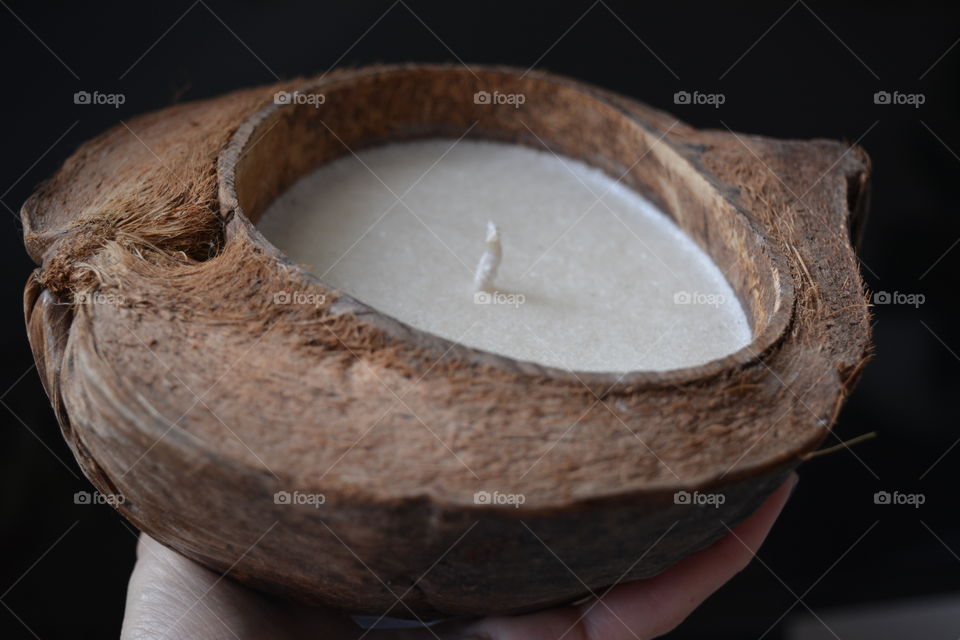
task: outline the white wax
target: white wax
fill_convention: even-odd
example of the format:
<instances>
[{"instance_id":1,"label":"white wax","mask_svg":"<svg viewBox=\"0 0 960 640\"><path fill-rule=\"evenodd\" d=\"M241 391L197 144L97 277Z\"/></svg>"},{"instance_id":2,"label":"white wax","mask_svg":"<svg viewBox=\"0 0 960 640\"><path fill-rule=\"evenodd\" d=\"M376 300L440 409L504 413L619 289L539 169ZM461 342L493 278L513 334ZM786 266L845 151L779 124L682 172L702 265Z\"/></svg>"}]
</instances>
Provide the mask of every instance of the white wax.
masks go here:
<instances>
[{"instance_id":1,"label":"white wax","mask_svg":"<svg viewBox=\"0 0 960 640\"><path fill-rule=\"evenodd\" d=\"M746 315L725 278L713 261L662 212L638 194L584 163L522 146L479 141L438 139L386 145L340 158L303 178L272 204L259 221L259 230L292 259L308 266L322 281L407 324L457 342L517 359L578 371L666 370L700 364L734 352L752 340ZM494 293L475 300L474 273L484 249L490 221L498 226L503 255L493 283Z\"/></svg>"}]
</instances>

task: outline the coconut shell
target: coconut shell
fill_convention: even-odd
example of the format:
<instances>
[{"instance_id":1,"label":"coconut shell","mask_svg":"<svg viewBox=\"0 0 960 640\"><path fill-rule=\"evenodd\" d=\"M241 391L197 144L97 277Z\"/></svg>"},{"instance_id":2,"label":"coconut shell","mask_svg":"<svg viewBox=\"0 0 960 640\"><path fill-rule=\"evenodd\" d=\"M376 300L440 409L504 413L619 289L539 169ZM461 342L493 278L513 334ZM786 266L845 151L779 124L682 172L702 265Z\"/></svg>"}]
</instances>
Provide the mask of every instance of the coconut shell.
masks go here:
<instances>
[{"instance_id":1,"label":"coconut shell","mask_svg":"<svg viewBox=\"0 0 960 640\"><path fill-rule=\"evenodd\" d=\"M403 65L347 70L172 107L128 121L83 144L22 207L25 246L38 267L26 285L24 313L37 366L67 441L85 473L101 492L124 496L117 510L138 528L188 557L263 591L361 613L428 618L465 614L513 613L570 601L613 583L652 576L714 541L753 511L828 434L869 353L869 311L850 238L857 237L867 207L869 159L858 147L827 140L795 141L696 129L641 103L567 78L498 67ZM253 225L275 196L320 164L354 150L392 140L464 134L553 150L597 166L654 201L712 257L730 281L751 322L753 342L736 353L703 365L666 372L586 373L553 369L464 347L405 325L327 286L272 246ZM474 99L483 92L524 95L520 106ZM474 498L480 492L523 495L520 506ZM678 494L724 496L720 505L686 501ZM305 505L283 495L323 496ZM293 294L311 304L283 304Z\"/></svg>"}]
</instances>

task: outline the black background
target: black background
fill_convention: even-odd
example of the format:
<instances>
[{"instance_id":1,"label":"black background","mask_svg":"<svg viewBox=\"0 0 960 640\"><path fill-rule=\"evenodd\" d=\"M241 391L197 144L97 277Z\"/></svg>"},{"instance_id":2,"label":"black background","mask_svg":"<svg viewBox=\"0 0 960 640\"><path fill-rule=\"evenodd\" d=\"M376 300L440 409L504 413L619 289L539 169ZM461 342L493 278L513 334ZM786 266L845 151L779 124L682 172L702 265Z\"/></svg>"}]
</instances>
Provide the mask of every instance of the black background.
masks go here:
<instances>
[{"instance_id":1,"label":"black background","mask_svg":"<svg viewBox=\"0 0 960 640\"><path fill-rule=\"evenodd\" d=\"M90 489L69 454L32 365L21 312L22 285L33 267L22 248L18 209L37 183L52 173L78 144L121 120L177 102L212 96L232 89L326 70L335 65L409 61L504 63L564 73L638 98L698 126L793 138L829 137L859 142L874 159L873 206L861 253L864 277L872 290L924 295L923 305L877 305L874 310L877 354L835 428L842 439L876 430L879 438L804 465L799 487L756 562L694 614L671 638L734 638L779 637L784 620L845 605L920 596L960 589L960 525L956 519L957 411L960 341L957 311L960 226L955 190L960 162L960 21L934 4L863 2L670 3L570 2L397 3L158 2L154 3L0 2L0 41L4 89L0 187L2 238L0 406L0 518L0 636L54 638L117 637L136 535L108 506L74 505L73 492ZM874 505L874 491L923 492L927 502L920 508ZM75 105L73 93L82 90L125 94L122 107ZM676 90L724 93L722 107L672 104ZM923 106L874 104L875 91L924 94Z\"/></svg>"}]
</instances>

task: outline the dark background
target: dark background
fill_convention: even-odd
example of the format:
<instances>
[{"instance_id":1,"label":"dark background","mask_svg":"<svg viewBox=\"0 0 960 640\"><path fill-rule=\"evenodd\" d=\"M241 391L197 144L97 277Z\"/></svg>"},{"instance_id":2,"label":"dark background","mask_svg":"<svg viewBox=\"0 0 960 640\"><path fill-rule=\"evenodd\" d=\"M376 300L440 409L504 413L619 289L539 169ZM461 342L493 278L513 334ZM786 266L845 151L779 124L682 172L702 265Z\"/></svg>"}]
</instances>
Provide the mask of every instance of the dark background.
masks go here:
<instances>
[{"instance_id":1,"label":"dark background","mask_svg":"<svg viewBox=\"0 0 960 640\"><path fill-rule=\"evenodd\" d=\"M960 388L960 327L956 321L960 230L955 191L960 163L960 21L934 4L863 2L666 3L586 2L380 3L157 2L153 3L0 2L0 43L3 68L3 149L0 179L2 342L0 427L0 550L0 637L105 638L118 636L136 533L107 506L75 505L73 492L90 489L61 438L33 365L21 318L22 285L33 267L22 248L18 209L39 181L51 174L78 144L123 119L173 103L344 65L398 61L459 61L535 66L587 80L665 109L693 125L792 138L828 137L859 142L874 159L873 204L861 252L864 277L872 290L924 295L923 305L878 305L874 308L876 355L835 427L841 439L876 430L879 438L804 465L798 490L754 564L694 614L671 638L738 638L781 638L787 620L844 606L942 594L960 589L960 526L956 514L957 420L956 395ZM927 502L919 508L873 504L878 490L924 493ZM74 105L73 93L80 90L124 93L122 107ZM724 93L721 108L672 104L676 90ZM875 91L924 94L923 106L874 104Z\"/></svg>"}]
</instances>

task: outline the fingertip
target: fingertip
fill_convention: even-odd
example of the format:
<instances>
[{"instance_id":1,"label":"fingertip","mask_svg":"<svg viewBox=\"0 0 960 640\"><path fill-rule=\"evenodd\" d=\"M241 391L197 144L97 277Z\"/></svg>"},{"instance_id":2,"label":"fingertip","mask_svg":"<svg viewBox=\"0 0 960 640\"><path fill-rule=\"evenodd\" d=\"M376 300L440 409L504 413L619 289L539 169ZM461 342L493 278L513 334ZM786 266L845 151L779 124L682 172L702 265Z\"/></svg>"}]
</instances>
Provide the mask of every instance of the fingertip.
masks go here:
<instances>
[{"instance_id":1,"label":"fingertip","mask_svg":"<svg viewBox=\"0 0 960 640\"><path fill-rule=\"evenodd\" d=\"M735 538L739 545L745 547L750 559L763 543L786 504L794 492L799 481L799 475L795 472L791 472L787 478L764 502L758 509L730 531L727 538Z\"/></svg>"},{"instance_id":2,"label":"fingertip","mask_svg":"<svg viewBox=\"0 0 960 640\"><path fill-rule=\"evenodd\" d=\"M586 616L592 625L606 624L613 628L626 622L630 631L640 637L654 637L676 627L704 600L751 562L772 527L797 484L799 479L796 473L791 472L781 485L768 496L761 506L734 528L727 527L728 534L709 547L685 558L668 570L652 578L619 585L601 597L608 606L594 609Z\"/></svg>"},{"instance_id":3,"label":"fingertip","mask_svg":"<svg viewBox=\"0 0 960 640\"><path fill-rule=\"evenodd\" d=\"M791 472L788 478L789 487L790 495L792 495L795 490L797 485L799 481L799 476L796 470Z\"/></svg>"},{"instance_id":4,"label":"fingertip","mask_svg":"<svg viewBox=\"0 0 960 640\"><path fill-rule=\"evenodd\" d=\"M145 533L140 533L136 547L136 556L138 560L142 559L145 555L150 552L152 546L157 543Z\"/></svg>"}]
</instances>

